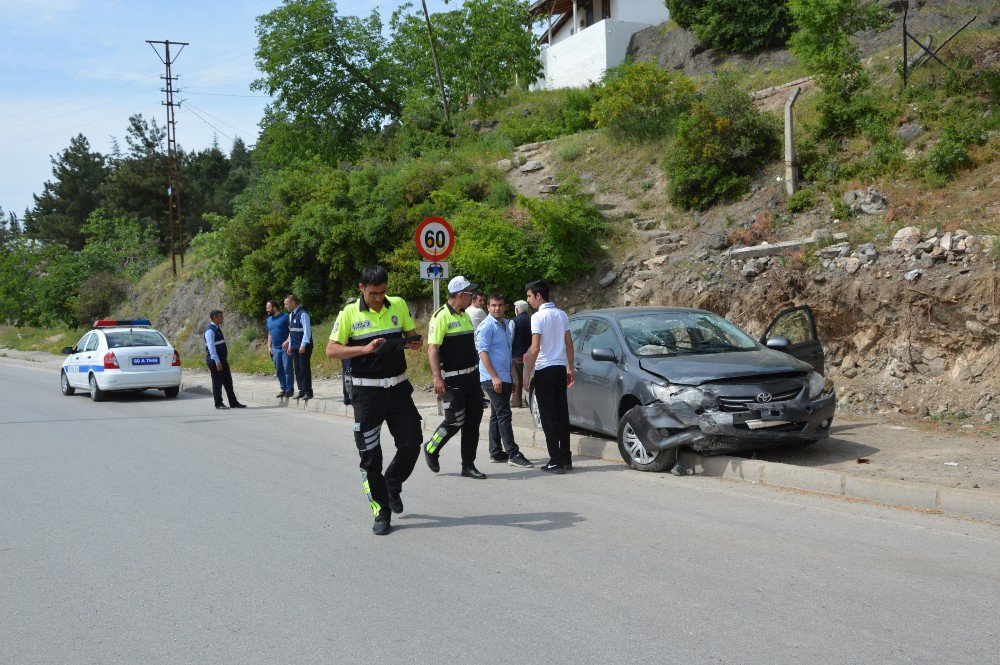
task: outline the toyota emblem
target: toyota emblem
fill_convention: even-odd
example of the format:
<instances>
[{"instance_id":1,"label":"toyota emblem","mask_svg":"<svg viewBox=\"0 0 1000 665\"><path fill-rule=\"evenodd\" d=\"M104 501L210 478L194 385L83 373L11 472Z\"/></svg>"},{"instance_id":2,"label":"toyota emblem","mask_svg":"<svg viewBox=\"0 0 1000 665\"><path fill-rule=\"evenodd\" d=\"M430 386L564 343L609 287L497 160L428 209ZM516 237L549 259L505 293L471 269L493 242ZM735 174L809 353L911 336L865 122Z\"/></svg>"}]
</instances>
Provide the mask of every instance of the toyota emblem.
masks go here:
<instances>
[{"instance_id":1,"label":"toyota emblem","mask_svg":"<svg viewBox=\"0 0 1000 665\"><path fill-rule=\"evenodd\" d=\"M771 393L763 392L759 394L755 398L758 403L766 403L771 402L772 398Z\"/></svg>"}]
</instances>

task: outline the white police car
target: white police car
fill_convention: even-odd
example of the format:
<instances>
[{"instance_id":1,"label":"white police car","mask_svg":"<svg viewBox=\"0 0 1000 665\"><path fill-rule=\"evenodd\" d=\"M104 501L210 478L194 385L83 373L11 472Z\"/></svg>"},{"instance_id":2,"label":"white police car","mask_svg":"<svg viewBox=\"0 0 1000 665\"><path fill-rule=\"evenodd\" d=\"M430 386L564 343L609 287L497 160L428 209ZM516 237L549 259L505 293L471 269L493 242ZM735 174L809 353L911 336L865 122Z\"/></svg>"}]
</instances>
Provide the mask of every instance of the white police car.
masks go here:
<instances>
[{"instance_id":1,"label":"white police car","mask_svg":"<svg viewBox=\"0 0 1000 665\"><path fill-rule=\"evenodd\" d=\"M95 321L93 330L85 334L75 346L61 349L67 356L61 368L61 386L63 395L72 396L77 388L88 390L93 401L102 401L108 392L153 389L162 390L167 398L178 396L182 374L180 356L161 333L151 327L150 321L146 319Z\"/></svg>"}]
</instances>

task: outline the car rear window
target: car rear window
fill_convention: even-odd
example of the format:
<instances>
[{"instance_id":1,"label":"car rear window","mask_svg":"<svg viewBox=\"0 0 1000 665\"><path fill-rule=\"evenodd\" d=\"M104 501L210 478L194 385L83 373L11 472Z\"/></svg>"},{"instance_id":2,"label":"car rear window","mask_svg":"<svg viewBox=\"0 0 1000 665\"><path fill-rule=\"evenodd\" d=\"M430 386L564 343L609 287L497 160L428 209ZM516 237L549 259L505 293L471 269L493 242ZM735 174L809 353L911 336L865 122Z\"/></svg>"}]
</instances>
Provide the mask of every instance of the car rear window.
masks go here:
<instances>
[{"instance_id":1,"label":"car rear window","mask_svg":"<svg viewBox=\"0 0 1000 665\"><path fill-rule=\"evenodd\" d=\"M622 318L620 323L624 337L634 353L642 357L702 354L752 350L757 348L757 343L737 327L721 317L705 312L659 312Z\"/></svg>"},{"instance_id":2,"label":"car rear window","mask_svg":"<svg viewBox=\"0 0 1000 665\"><path fill-rule=\"evenodd\" d=\"M105 332L109 348L141 347L148 346L169 346L165 338L159 332L151 330L134 330L125 332Z\"/></svg>"}]
</instances>

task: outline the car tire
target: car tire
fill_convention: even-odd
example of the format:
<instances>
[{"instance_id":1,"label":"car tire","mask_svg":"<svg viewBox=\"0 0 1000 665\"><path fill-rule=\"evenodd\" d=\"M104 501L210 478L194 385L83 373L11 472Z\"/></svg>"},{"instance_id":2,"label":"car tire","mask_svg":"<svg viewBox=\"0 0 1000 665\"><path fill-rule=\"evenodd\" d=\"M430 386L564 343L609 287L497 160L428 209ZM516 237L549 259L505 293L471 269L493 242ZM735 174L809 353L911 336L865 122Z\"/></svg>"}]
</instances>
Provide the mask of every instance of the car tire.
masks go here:
<instances>
[{"instance_id":1,"label":"car tire","mask_svg":"<svg viewBox=\"0 0 1000 665\"><path fill-rule=\"evenodd\" d=\"M542 430L541 418L536 399L533 390L529 391L528 402L529 409L534 427L537 430Z\"/></svg>"},{"instance_id":2,"label":"car tire","mask_svg":"<svg viewBox=\"0 0 1000 665\"><path fill-rule=\"evenodd\" d=\"M68 396L73 396L76 389L70 385L70 384L66 373L64 369L61 373L61 391L63 395Z\"/></svg>"},{"instance_id":3,"label":"car tire","mask_svg":"<svg viewBox=\"0 0 1000 665\"><path fill-rule=\"evenodd\" d=\"M89 386L91 399L95 402L100 402L104 400L106 395L105 391L100 389L95 376L92 373L89 378Z\"/></svg>"},{"instance_id":4,"label":"car tire","mask_svg":"<svg viewBox=\"0 0 1000 665\"><path fill-rule=\"evenodd\" d=\"M174 398L178 396L179 392L179 387L170 387L163 390L165 397L170 398Z\"/></svg>"},{"instance_id":5,"label":"car tire","mask_svg":"<svg viewBox=\"0 0 1000 665\"><path fill-rule=\"evenodd\" d=\"M660 451L651 451L647 450L626 419L622 418L619 424L617 437L619 452L624 462L633 469L648 472L660 472L666 470L677 461L677 448L672 448Z\"/></svg>"}]
</instances>

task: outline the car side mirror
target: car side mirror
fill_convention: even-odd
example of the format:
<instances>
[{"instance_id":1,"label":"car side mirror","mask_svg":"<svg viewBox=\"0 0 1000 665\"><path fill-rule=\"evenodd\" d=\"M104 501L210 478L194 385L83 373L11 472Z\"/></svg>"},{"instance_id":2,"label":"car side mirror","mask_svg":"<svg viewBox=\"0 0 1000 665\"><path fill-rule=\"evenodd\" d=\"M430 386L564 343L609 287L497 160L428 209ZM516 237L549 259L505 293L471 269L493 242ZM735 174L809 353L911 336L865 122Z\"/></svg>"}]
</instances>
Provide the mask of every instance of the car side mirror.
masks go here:
<instances>
[{"instance_id":1,"label":"car side mirror","mask_svg":"<svg viewBox=\"0 0 1000 665\"><path fill-rule=\"evenodd\" d=\"M778 351L787 352L791 346L791 341L785 337L778 336L778 337L769 338L766 342L766 347Z\"/></svg>"},{"instance_id":2,"label":"car side mirror","mask_svg":"<svg viewBox=\"0 0 1000 665\"><path fill-rule=\"evenodd\" d=\"M596 348L591 351L591 358L596 361L611 362L616 363L618 360L617 356L613 350L609 348Z\"/></svg>"},{"instance_id":3,"label":"car side mirror","mask_svg":"<svg viewBox=\"0 0 1000 665\"><path fill-rule=\"evenodd\" d=\"M60 351L64 355L69 355L77 352L76 351L75 348L71 347L65 347Z\"/></svg>"}]
</instances>

